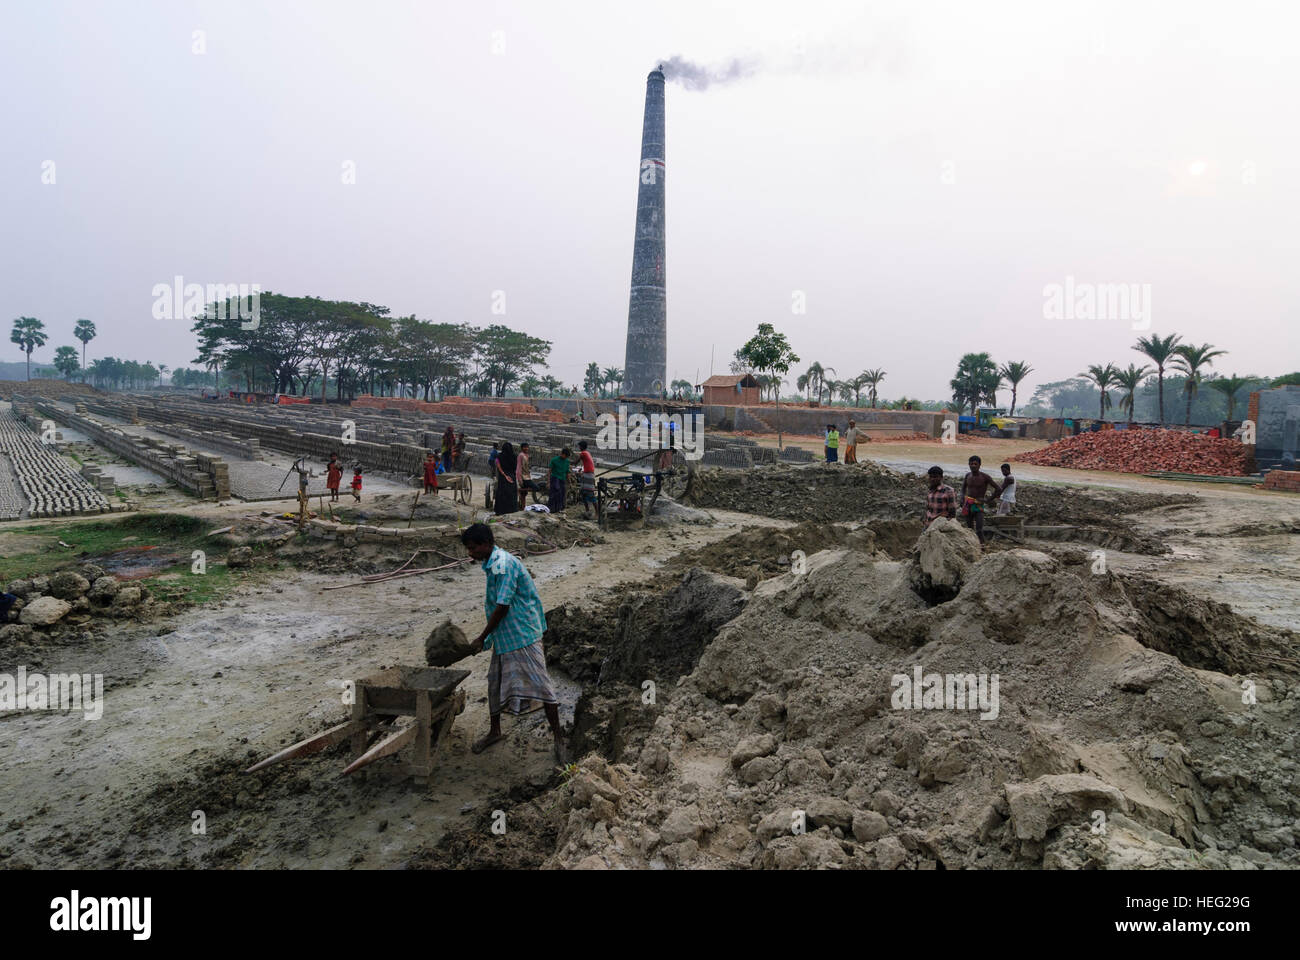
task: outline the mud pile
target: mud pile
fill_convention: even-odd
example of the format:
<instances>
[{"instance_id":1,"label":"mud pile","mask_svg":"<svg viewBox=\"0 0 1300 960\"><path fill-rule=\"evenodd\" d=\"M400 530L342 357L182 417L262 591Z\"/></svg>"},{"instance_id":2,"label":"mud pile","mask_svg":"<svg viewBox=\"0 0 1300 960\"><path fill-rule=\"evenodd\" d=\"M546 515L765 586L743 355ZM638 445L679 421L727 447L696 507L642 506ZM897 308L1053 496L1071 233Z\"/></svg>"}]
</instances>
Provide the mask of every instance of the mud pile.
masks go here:
<instances>
[{"instance_id":1,"label":"mud pile","mask_svg":"<svg viewBox=\"0 0 1300 960\"><path fill-rule=\"evenodd\" d=\"M763 465L747 471L708 469L698 471L689 502L695 507L721 509L805 523L862 522L872 527L881 539L881 547L895 557L905 556L921 527L927 487L925 476L901 473L868 461L856 464ZM1201 502L1194 495L1165 495L1103 489L1040 485L1021 481L1015 513L1034 525L1071 525L1073 529L1034 534L1049 539L1071 540L1128 552L1155 554L1167 553L1167 547L1154 538L1135 533L1126 516L1167 507ZM944 481L959 491L962 475L947 475Z\"/></svg>"},{"instance_id":2,"label":"mud pile","mask_svg":"<svg viewBox=\"0 0 1300 960\"><path fill-rule=\"evenodd\" d=\"M780 464L757 466L749 470L701 469L696 474L688 503L694 507L723 509L800 522L837 522L875 518L898 519L920 516L924 502L925 480L902 474L868 461L852 465L816 463L798 466Z\"/></svg>"},{"instance_id":3,"label":"mud pile","mask_svg":"<svg viewBox=\"0 0 1300 960\"><path fill-rule=\"evenodd\" d=\"M614 626L597 614L555 618L547 650L570 664L584 642L586 675L600 678L601 722L617 715L624 737L584 735L588 753L558 786L523 803L533 836L511 838L511 856L559 868L659 867L949 869L969 868L1300 867L1295 823L1300 811L1300 766L1295 759L1300 712L1300 643L1292 632L1272 629L1172 587L1104 574L1025 548L978 555L963 528L931 530L903 562L852 545L809 555L806 574L784 573L734 596L735 582L693 571L670 597L620 598ZM655 645L689 626L691 655L656 660ZM658 698L647 704L638 683L685 668L681 682L657 684ZM446 866L466 836L452 836L441 847Z\"/></svg>"}]
</instances>

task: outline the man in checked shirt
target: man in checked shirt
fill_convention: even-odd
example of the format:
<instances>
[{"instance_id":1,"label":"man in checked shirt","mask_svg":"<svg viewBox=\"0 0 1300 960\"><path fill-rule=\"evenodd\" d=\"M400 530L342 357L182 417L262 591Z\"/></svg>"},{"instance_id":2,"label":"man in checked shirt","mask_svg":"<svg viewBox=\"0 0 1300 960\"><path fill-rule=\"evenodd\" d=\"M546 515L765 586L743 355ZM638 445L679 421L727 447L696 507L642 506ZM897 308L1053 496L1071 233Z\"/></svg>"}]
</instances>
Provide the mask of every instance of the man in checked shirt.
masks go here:
<instances>
[{"instance_id":1,"label":"man in checked shirt","mask_svg":"<svg viewBox=\"0 0 1300 960\"><path fill-rule=\"evenodd\" d=\"M928 526L933 520L941 516L956 519L956 497L954 489L943 482L943 469L936 465L928 469L928 490L926 502L924 526Z\"/></svg>"}]
</instances>

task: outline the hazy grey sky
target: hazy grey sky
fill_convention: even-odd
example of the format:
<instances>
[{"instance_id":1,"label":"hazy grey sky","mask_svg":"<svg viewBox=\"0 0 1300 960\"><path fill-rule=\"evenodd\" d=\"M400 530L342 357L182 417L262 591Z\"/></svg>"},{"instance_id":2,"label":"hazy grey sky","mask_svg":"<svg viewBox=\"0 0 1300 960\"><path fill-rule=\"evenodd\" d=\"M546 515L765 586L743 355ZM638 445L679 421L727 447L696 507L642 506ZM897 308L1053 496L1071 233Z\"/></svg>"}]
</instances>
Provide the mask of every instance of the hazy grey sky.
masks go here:
<instances>
[{"instance_id":1,"label":"hazy grey sky","mask_svg":"<svg viewBox=\"0 0 1300 960\"><path fill-rule=\"evenodd\" d=\"M1074 375L1088 363L1137 361L1131 320L1044 320L1044 286L1066 282L1150 284L1153 329L1229 349L1216 370L1278 374L1298 367L1297 213L1300 209L1298 8L1290 3L932 3L868 4L655 2L231 2L8 2L0 16L0 80L4 115L0 191L5 229L0 261L1 359L21 358L6 336L13 316L42 318L52 339L34 358L48 362L80 316L99 325L89 353L189 366L195 355L188 322L153 320L151 287L181 274L189 283L252 282L279 293L365 300L436 321L504 322L554 341L552 372L573 384L588 361L623 366L645 73L673 54L720 68L740 56L743 79L698 93L670 83L667 94L667 263L670 378L725 372L730 354L765 320L788 333L804 364L817 359L844 377L883 366L885 395L942 399L960 353L977 349L1034 365L1029 385ZM506 291L506 317L491 315L493 290ZM806 296L807 314L791 313L796 290ZM355 184L341 182L346 161L355 163ZM207 52L192 52L199 29Z\"/></svg>"}]
</instances>

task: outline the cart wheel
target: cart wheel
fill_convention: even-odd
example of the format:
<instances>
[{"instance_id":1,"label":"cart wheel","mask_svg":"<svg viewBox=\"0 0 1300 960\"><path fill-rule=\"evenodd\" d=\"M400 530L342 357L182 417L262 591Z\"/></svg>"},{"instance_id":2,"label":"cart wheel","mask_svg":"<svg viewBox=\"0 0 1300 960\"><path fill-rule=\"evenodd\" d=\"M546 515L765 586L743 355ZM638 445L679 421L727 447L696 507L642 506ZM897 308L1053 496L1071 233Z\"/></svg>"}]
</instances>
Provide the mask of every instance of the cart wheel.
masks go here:
<instances>
[{"instance_id":1,"label":"cart wheel","mask_svg":"<svg viewBox=\"0 0 1300 960\"><path fill-rule=\"evenodd\" d=\"M472 479L469 475L465 475L462 486L456 489L456 501L466 505L470 505L472 498Z\"/></svg>"}]
</instances>

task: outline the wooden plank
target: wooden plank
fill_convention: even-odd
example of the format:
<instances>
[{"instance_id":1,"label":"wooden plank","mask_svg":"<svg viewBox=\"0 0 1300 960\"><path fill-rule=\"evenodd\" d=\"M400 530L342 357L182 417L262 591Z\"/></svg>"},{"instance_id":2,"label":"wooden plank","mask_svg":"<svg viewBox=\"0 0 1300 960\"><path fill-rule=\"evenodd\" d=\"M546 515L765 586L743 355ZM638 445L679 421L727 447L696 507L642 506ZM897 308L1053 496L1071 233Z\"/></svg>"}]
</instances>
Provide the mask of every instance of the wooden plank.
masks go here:
<instances>
[{"instance_id":1,"label":"wooden plank","mask_svg":"<svg viewBox=\"0 0 1300 960\"><path fill-rule=\"evenodd\" d=\"M418 732L415 743L411 763L412 772L427 776L429 772L429 758L431 743L431 726L432 704L428 691L417 693L416 708L416 713Z\"/></svg>"},{"instance_id":2,"label":"wooden plank","mask_svg":"<svg viewBox=\"0 0 1300 960\"><path fill-rule=\"evenodd\" d=\"M418 724L411 724L402 730L392 734L365 752L342 771L345 775L353 772L383 757L398 751L414 740L418 729Z\"/></svg>"},{"instance_id":3,"label":"wooden plank","mask_svg":"<svg viewBox=\"0 0 1300 960\"><path fill-rule=\"evenodd\" d=\"M250 773L288 759L310 755L339 743L356 733L364 729L364 724L353 718L295 744L248 768L243 772Z\"/></svg>"}]
</instances>

